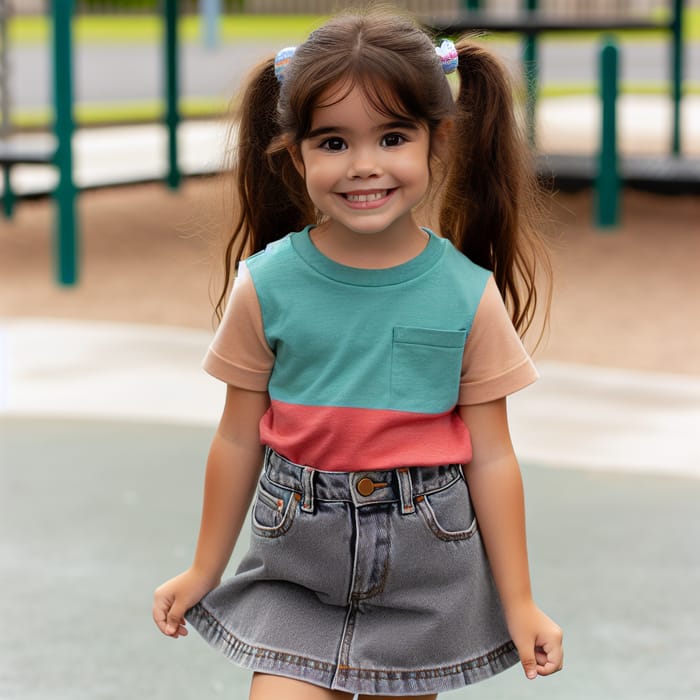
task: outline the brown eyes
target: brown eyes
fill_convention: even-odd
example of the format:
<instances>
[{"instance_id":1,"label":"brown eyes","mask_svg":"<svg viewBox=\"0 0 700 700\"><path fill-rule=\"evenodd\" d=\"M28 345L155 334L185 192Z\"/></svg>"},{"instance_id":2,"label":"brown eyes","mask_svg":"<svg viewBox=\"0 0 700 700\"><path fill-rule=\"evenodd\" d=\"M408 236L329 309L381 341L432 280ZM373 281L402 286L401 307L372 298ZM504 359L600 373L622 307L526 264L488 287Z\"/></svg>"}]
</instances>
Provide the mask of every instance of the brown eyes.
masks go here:
<instances>
[{"instance_id":1,"label":"brown eyes","mask_svg":"<svg viewBox=\"0 0 700 700\"><path fill-rule=\"evenodd\" d=\"M333 152L339 152L348 148L348 146L344 139L337 137L333 137L325 140L318 145L321 149ZM381 139L380 143L381 147L390 148L399 146L408 141L404 135L397 133L385 134Z\"/></svg>"}]
</instances>

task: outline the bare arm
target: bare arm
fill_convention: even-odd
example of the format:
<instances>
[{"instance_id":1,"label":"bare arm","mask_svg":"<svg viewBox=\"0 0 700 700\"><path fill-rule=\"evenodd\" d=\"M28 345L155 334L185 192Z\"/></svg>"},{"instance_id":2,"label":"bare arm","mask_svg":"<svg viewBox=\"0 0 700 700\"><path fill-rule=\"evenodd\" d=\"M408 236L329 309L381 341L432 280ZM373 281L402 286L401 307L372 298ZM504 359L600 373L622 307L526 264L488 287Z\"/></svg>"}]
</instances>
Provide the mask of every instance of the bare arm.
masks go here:
<instances>
[{"instance_id":1,"label":"bare arm","mask_svg":"<svg viewBox=\"0 0 700 700\"><path fill-rule=\"evenodd\" d=\"M460 407L460 415L472 434L473 458L465 470L481 533L505 613L510 633L518 649L527 678L550 674L561 669L563 660L561 629L538 609L532 598L526 540L524 499L520 470L513 449L508 428L506 400L500 399L489 403Z\"/></svg>"},{"instance_id":2,"label":"bare arm","mask_svg":"<svg viewBox=\"0 0 700 700\"><path fill-rule=\"evenodd\" d=\"M263 449L259 440L259 421L269 405L268 393L248 391L228 386L223 414L211 445L207 462L201 523L193 564L188 570L163 584L154 592L153 619L163 633L176 638L186 634L184 613L218 584L231 555L253 496L262 461Z\"/></svg>"}]
</instances>

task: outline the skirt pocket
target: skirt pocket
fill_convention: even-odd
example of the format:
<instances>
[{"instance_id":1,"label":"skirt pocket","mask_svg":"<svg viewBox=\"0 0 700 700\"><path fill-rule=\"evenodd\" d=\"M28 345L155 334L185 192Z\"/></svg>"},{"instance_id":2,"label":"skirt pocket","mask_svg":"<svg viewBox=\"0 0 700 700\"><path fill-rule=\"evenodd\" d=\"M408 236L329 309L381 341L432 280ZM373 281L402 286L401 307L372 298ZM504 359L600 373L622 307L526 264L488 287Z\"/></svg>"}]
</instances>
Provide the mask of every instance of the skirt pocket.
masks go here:
<instances>
[{"instance_id":1,"label":"skirt pocket","mask_svg":"<svg viewBox=\"0 0 700 700\"><path fill-rule=\"evenodd\" d=\"M416 501L416 507L427 527L434 536L443 541L455 541L471 539L479 531L473 507L466 482L460 477L444 489L418 497Z\"/></svg>"},{"instance_id":2,"label":"skirt pocket","mask_svg":"<svg viewBox=\"0 0 700 700\"><path fill-rule=\"evenodd\" d=\"M263 476L258 485L252 512L252 531L259 536L270 538L280 537L288 532L293 523L300 495L293 491L285 489L271 483Z\"/></svg>"}]
</instances>

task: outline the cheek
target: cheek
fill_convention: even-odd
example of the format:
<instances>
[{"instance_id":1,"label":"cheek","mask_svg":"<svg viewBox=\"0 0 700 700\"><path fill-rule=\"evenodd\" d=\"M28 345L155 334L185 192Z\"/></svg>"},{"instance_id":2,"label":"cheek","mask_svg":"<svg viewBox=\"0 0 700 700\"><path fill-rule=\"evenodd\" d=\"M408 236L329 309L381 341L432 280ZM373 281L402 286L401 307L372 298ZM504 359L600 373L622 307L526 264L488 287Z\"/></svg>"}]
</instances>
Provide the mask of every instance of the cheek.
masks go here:
<instances>
[{"instance_id":1,"label":"cheek","mask_svg":"<svg viewBox=\"0 0 700 700\"><path fill-rule=\"evenodd\" d=\"M404 172L409 173L414 186L427 188L430 181L430 168L427 159L415 158L411 162L407 162L405 168Z\"/></svg>"},{"instance_id":2,"label":"cheek","mask_svg":"<svg viewBox=\"0 0 700 700\"><path fill-rule=\"evenodd\" d=\"M316 159L312 159L306 163L306 178L307 187L318 189L323 189L331 187L338 180L338 169L335 163L328 160L320 161Z\"/></svg>"},{"instance_id":3,"label":"cheek","mask_svg":"<svg viewBox=\"0 0 700 700\"><path fill-rule=\"evenodd\" d=\"M407 174L414 180L419 181L425 178L429 178L429 153L427 148L417 147L409 151L404 152L400 161L396 163L399 170Z\"/></svg>"}]
</instances>

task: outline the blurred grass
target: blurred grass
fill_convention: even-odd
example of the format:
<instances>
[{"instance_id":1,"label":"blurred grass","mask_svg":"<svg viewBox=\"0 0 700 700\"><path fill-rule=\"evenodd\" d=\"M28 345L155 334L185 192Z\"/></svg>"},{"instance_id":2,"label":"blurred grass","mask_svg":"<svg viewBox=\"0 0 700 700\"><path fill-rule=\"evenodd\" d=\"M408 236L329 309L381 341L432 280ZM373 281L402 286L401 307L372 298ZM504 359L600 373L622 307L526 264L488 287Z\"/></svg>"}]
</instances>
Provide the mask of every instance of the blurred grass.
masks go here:
<instances>
[{"instance_id":1,"label":"blurred grass","mask_svg":"<svg viewBox=\"0 0 700 700\"><path fill-rule=\"evenodd\" d=\"M126 101L96 104L88 103L76 103L75 108L75 119L78 126L94 126L118 124L124 125L129 124L151 123L162 120L165 112L164 100L154 99L152 100ZM180 99L180 112L183 119L221 118L226 115L229 105L227 100L212 98L185 98ZM53 120L53 113L49 107L40 108L14 109L12 117L13 126L18 129L47 129Z\"/></svg>"},{"instance_id":2,"label":"blurred grass","mask_svg":"<svg viewBox=\"0 0 700 700\"><path fill-rule=\"evenodd\" d=\"M162 36L162 20L154 15L137 15L131 16L113 15L78 16L74 22L74 35L76 42L86 44L108 42L128 44L148 44L160 41ZM261 37L273 43L280 40L303 40L310 32L324 21L325 17L313 15L239 15L221 17L220 32L222 41L248 40L253 42ZM15 16L10 18L8 26L9 40L14 43L35 44L48 42L50 34L50 22L46 16ZM181 40L186 42L199 41L202 33L200 17L195 16L180 17L178 27Z\"/></svg>"},{"instance_id":3,"label":"blurred grass","mask_svg":"<svg viewBox=\"0 0 700 700\"><path fill-rule=\"evenodd\" d=\"M592 95L598 93L598 83L578 83L573 85L568 83L547 83L540 91L540 96L552 98L576 95ZM670 84L659 82L651 82L643 83L631 81L623 81L620 85L620 94L653 95L670 96ZM684 85L684 95L700 95L700 83L686 81Z\"/></svg>"}]
</instances>

